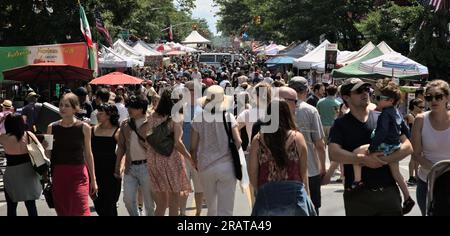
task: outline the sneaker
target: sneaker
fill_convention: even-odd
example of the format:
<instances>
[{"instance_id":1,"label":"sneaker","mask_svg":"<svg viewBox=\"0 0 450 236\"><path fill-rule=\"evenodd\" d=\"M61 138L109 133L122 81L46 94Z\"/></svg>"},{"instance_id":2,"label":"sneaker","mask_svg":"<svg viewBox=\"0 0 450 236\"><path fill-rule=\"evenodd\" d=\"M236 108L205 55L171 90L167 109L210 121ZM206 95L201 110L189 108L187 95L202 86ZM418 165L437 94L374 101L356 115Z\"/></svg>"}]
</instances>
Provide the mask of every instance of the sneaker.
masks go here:
<instances>
[{"instance_id":1,"label":"sneaker","mask_svg":"<svg viewBox=\"0 0 450 236\"><path fill-rule=\"evenodd\" d=\"M402 214L405 215L409 213L410 213L410 212L413 208L415 204L415 202L410 196L408 199L404 201L402 209Z\"/></svg>"},{"instance_id":2,"label":"sneaker","mask_svg":"<svg viewBox=\"0 0 450 236\"><path fill-rule=\"evenodd\" d=\"M413 186L417 185L417 181L415 177L410 177L407 182L408 187L409 186Z\"/></svg>"}]
</instances>

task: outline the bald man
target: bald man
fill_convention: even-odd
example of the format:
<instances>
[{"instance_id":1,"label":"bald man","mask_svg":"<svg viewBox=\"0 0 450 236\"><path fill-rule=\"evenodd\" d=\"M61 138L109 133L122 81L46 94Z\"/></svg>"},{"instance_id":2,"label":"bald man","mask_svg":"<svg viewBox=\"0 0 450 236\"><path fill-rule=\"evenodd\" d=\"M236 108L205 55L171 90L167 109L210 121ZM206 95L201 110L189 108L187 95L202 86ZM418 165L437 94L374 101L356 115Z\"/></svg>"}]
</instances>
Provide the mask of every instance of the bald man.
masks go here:
<instances>
[{"instance_id":1,"label":"bald man","mask_svg":"<svg viewBox=\"0 0 450 236\"><path fill-rule=\"evenodd\" d=\"M289 87L281 87L277 88L273 88L274 94L279 96L275 96L275 99L285 100L288 104L292 115L296 114L295 113L296 106L297 102L297 92L293 89ZM261 128L261 125L264 123L260 120L259 120L252 126L251 140L253 140L254 136L260 132Z\"/></svg>"}]
</instances>

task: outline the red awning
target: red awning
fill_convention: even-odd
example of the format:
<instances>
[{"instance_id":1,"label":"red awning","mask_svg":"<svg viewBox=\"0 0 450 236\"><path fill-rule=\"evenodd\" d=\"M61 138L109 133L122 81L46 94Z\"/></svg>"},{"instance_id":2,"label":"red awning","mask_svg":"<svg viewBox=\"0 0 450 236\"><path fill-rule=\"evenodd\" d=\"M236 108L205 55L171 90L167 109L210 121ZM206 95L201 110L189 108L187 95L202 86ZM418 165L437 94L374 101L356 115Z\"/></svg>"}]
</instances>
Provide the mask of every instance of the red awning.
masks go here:
<instances>
[{"instance_id":1,"label":"red awning","mask_svg":"<svg viewBox=\"0 0 450 236\"><path fill-rule=\"evenodd\" d=\"M38 63L36 64L32 64L25 66L3 71L4 79L9 80L19 81L29 83L34 83L50 81L59 82L64 82L72 80L81 80L88 81L93 79L93 71L91 70L74 66L65 64L51 63Z\"/></svg>"}]
</instances>

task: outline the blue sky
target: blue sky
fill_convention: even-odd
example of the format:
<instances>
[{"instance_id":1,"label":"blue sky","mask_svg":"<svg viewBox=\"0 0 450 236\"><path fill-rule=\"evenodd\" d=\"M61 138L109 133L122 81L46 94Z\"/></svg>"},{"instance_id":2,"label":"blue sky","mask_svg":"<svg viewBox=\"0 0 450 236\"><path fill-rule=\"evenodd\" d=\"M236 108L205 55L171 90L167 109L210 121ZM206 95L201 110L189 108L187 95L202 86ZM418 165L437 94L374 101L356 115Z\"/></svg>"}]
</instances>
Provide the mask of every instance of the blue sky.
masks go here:
<instances>
[{"instance_id":1,"label":"blue sky","mask_svg":"<svg viewBox=\"0 0 450 236\"><path fill-rule=\"evenodd\" d=\"M217 17L214 17L214 15L218 10L219 9L213 7L213 0L196 0L196 9L193 10L192 14L194 18L203 18L207 20L209 27L210 31L214 33L216 36L217 32L216 27Z\"/></svg>"}]
</instances>

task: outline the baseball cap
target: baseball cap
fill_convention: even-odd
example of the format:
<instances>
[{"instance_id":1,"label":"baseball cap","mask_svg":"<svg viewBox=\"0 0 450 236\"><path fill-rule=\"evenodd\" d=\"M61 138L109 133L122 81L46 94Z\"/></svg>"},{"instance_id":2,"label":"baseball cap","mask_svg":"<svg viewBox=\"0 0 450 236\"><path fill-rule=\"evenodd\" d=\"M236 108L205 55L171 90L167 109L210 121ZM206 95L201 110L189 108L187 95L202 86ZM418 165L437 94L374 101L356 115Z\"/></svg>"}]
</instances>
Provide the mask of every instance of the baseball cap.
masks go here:
<instances>
[{"instance_id":1,"label":"baseball cap","mask_svg":"<svg viewBox=\"0 0 450 236\"><path fill-rule=\"evenodd\" d=\"M308 82L305 78L300 76L292 77L288 84L290 88L292 88L298 92L299 92L303 91L308 90Z\"/></svg>"},{"instance_id":2,"label":"baseball cap","mask_svg":"<svg viewBox=\"0 0 450 236\"><path fill-rule=\"evenodd\" d=\"M363 81L361 79L355 78L350 78L346 80L345 80L340 89L340 92L342 96L345 95L350 95L352 91L356 91L359 88L365 86L371 86L371 84Z\"/></svg>"}]
</instances>

